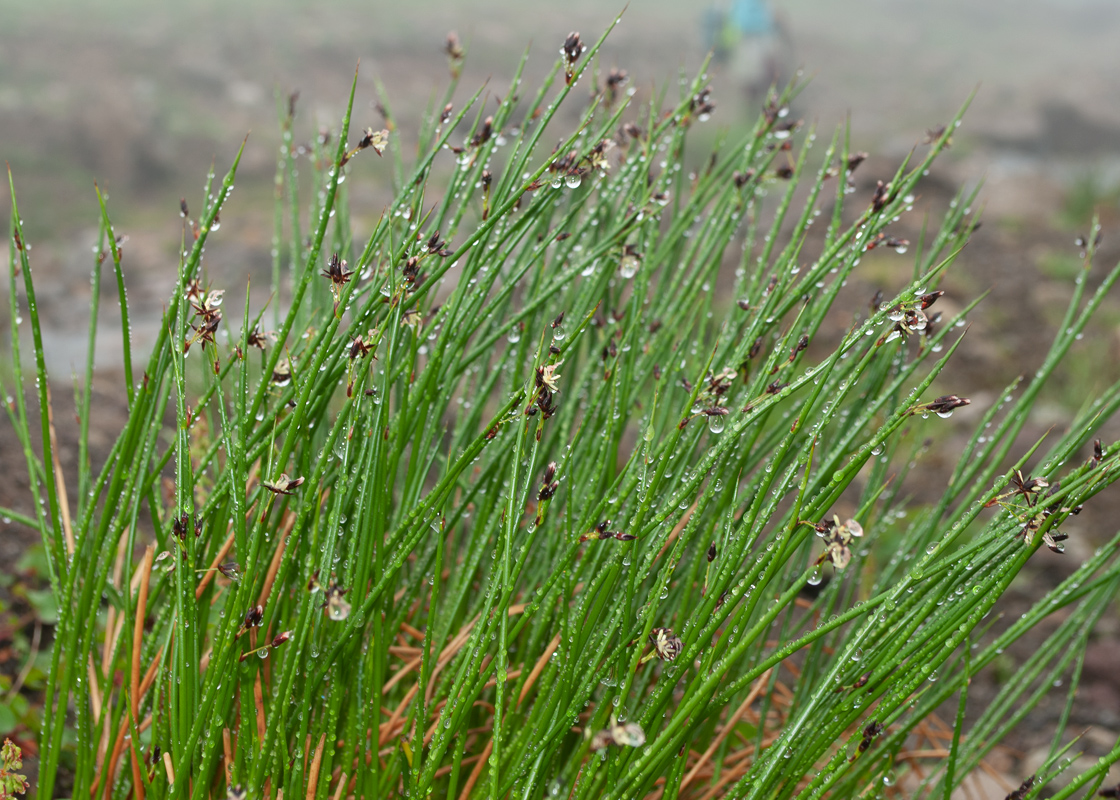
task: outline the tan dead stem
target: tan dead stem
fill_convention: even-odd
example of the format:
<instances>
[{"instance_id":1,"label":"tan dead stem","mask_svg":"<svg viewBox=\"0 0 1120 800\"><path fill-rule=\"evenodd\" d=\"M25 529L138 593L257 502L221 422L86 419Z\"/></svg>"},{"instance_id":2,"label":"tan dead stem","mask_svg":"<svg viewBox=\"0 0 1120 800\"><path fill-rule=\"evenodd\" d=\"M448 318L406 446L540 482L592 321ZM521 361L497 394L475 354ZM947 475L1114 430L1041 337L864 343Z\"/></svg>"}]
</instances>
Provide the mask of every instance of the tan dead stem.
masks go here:
<instances>
[{"instance_id":1,"label":"tan dead stem","mask_svg":"<svg viewBox=\"0 0 1120 800\"><path fill-rule=\"evenodd\" d=\"M326 732L324 731L321 735L319 742L312 760L309 772L309 779L305 796L307 800L315 800L321 762L326 740Z\"/></svg>"},{"instance_id":2,"label":"tan dead stem","mask_svg":"<svg viewBox=\"0 0 1120 800\"><path fill-rule=\"evenodd\" d=\"M486 766L493 747L493 740L488 741L473 768L459 796L459 800L468 800L473 789L480 777L483 769Z\"/></svg>"},{"instance_id":3,"label":"tan dead stem","mask_svg":"<svg viewBox=\"0 0 1120 800\"><path fill-rule=\"evenodd\" d=\"M542 672L559 645L561 637L560 634L556 634L544 651L535 664L522 688L518 698L515 704L515 708L520 706Z\"/></svg>"},{"instance_id":4,"label":"tan dead stem","mask_svg":"<svg viewBox=\"0 0 1120 800\"><path fill-rule=\"evenodd\" d=\"M141 562L140 573L141 577L135 615L132 649L130 684L130 717L134 725L139 723L140 683L140 662L142 650L144 627L152 563L154 558L154 544L148 544ZM130 750L132 758L133 788L137 800L144 800L143 783L141 779L141 760L139 752L139 742L133 741Z\"/></svg>"},{"instance_id":5,"label":"tan dead stem","mask_svg":"<svg viewBox=\"0 0 1120 800\"><path fill-rule=\"evenodd\" d=\"M47 409L51 456L66 547L67 555L74 555L75 545L65 480L60 461L56 430L53 417L53 402L51 398L51 390L48 382L46 387Z\"/></svg>"},{"instance_id":6,"label":"tan dead stem","mask_svg":"<svg viewBox=\"0 0 1120 800\"><path fill-rule=\"evenodd\" d=\"M688 786L697 776L701 769L710 759L722 742L735 727L740 719L749 711L751 705L764 691L772 671L767 669L755 682L744 701L734 713L725 723L719 733L715 736L707 749L697 760L680 785L682 790Z\"/></svg>"},{"instance_id":7,"label":"tan dead stem","mask_svg":"<svg viewBox=\"0 0 1120 800\"><path fill-rule=\"evenodd\" d=\"M281 563L292 530L297 516L289 510L285 516L276 551L275 551L263 586L258 601L261 606L266 604Z\"/></svg>"}]
</instances>

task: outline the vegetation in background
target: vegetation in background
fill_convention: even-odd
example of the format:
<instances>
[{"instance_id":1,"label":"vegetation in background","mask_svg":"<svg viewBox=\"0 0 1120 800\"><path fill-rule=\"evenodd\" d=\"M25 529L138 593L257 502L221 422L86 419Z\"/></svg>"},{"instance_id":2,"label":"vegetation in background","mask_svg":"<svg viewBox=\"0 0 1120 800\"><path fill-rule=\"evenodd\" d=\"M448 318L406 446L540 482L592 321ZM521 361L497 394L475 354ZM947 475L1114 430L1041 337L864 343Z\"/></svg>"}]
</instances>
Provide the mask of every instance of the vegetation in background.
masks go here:
<instances>
[{"instance_id":1,"label":"vegetation in background","mask_svg":"<svg viewBox=\"0 0 1120 800\"><path fill-rule=\"evenodd\" d=\"M640 109L628 102L625 72L598 67L596 51L571 34L548 81L532 93L515 78L498 104L454 103L456 83L431 108L417 144L401 142L386 100L386 124L350 137L356 80L340 130L322 134L298 172L294 96L281 110L271 307L224 302L231 289L207 283L204 246L228 214L238 161L193 212L185 199L182 258L159 340L144 367L130 349L122 245L103 202L87 369L76 390L82 426L78 476L60 470L30 256L17 211L10 239L12 346L9 412L27 455L35 515L5 514L41 532L57 608L40 745L39 796L52 797L64 779L72 796L249 797L758 797L947 796L1047 693L1067 697L1047 763L1018 796L1026 799L1070 766L1067 722L1088 636L1120 586L1116 537L1019 618L998 629L987 616L1026 561L1062 552L1061 523L1116 478L1120 446L1093 439L1120 402L1115 384L1017 460L1010 456L1037 395L1119 276L1093 274L1090 236L1067 312L1041 365L984 408L939 501L914 509L906 502L926 445L969 400L930 389L962 338L975 302L941 318L938 284L976 224L964 196L916 243L897 238L890 227L912 207L915 187L960 124L953 118L867 196L856 195L850 176L863 159L840 130L821 143L787 112L796 87L771 97L753 131L726 134L694 172L685 167L685 140L714 107L703 76ZM88 424L101 270L117 278L129 419L100 471L89 467ZM869 249L907 252L913 278L895 295L847 307L841 291ZM396 197L368 232L352 222L345 181L351 161L375 157L394 178ZM1044 621L1051 631L1029 661L1014 666L995 701L966 720L969 680ZM574 130L557 131L555 115L578 83L597 90ZM1097 791L1120 746L1053 796ZM301 214L297 179L312 184L310 207ZM935 713L950 701L957 714L940 730ZM923 757L922 736L941 743L944 754ZM32 364L22 364L20 341L31 337ZM448 40L453 77L463 51Z\"/></svg>"},{"instance_id":2,"label":"vegetation in background","mask_svg":"<svg viewBox=\"0 0 1120 800\"><path fill-rule=\"evenodd\" d=\"M1069 228L1082 229L1099 214L1112 217L1120 206L1120 186L1108 186L1097 173L1085 173L1072 181L1066 193L1060 221Z\"/></svg>"}]
</instances>

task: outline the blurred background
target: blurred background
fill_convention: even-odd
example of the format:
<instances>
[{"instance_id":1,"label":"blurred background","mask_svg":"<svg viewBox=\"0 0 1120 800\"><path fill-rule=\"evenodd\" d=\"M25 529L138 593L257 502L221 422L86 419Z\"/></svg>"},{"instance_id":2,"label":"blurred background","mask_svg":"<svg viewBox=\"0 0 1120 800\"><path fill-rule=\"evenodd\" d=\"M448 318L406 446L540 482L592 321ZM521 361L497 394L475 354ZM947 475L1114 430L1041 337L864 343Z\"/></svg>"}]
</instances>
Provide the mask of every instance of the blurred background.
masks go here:
<instances>
[{"instance_id":1,"label":"blurred background","mask_svg":"<svg viewBox=\"0 0 1120 800\"><path fill-rule=\"evenodd\" d=\"M597 0L448 2L417 0L405 3L189 0L182 2L40 0L34 3L1 0L0 5L0 155L10 165L44 293L43 307L55 373L66 374L83 362L89 273L98 217L94 181L107 196L117 230L129 237L125 259L140 346L152 335L175 269L181 197L200 207L203 182L212 162L223 175L242 138L251 131L234 200L224 217L228 232L212 241L209 268L266 276L270 261L271 185L278 144L277 97L300 91L296 133L309 142L321 126L336 128L355 65L361 60L355 128L381 125L375 84L379 81L405 132L448 83L445 36L457 30L468 54L458 101L489 79L488 90L501 95L523 50L529 46L526 89L549 69L566 34L576 29L592 42L622 8ZM853 148L873 155L864 178L886 177L927 130L948 119L975 89L976 95L955 143L929 184L928 198L940 201L962 183L984 179L985 228L965 255L970 292L1033 275L1065 281L1077 269L1074 240L1097 208L1108 225L1116 220L1120 186L1120 4L1112 0L848 0L712 0L692 4L666 0L632 0L602 53L602 66L626 68L641 98L697 71L709 49L717 54L709 71L718 106L708 131L751 125L771 81L786 82L800 69L811 80L793 110L826 133L850 119ZM361 199L376 217L388 192L371 170ZM104 338L98 364L112 366L119 342ZM9 214L8 193L0 193L0 213ZM1043 286L1040 304L1053 301Z\"/></svg>"},{"instance_id":2,"label":"blurred background","mask_svg":"<svg viewBox=\"0 0 1120 800\"><path fill-rule=\"evenodd\" d=\"M212 241L209 268L267 276L271 230L271 186L278 144L277 97L300 91L296 133L309 142L321 126L336 128L355 65L361 60L355 128L382 126L375 106L379 81L408 141L408 128L447 86L446 35L456 30L468 52L458 101L489 79L488 90L503 95L522 51L530 47L525 90L549 69L566 34L576 29L592 42L622 8L598 0L445 2L417 0L405 3L189 0L182 2L40 0L34 3L1 0L0 5L0 154L10 165L45 296L43 301L54 370L66 375L84 359L88 278L98 217L94 181L107 196L117 230L129 237L125 259L140 346L152 333L175 270L181 197L200 208L203 182L211 164L223 175L242 138L251 131L233 203L222 218L228 230ZM985 227L964 256L970 292L1036 275L1065 281L1078 269L1074 239L1098 209L1108 226L1116 220L1120 185L1120 3L1111 0L848 0L711 0L693 3L632 0L602 53L602 64L626 69L641 98L697 71L709 49L717 54L709 71L717 104L708 132L751 125L771 81L786 82L800 69L811 80L793 110L825 133L850 119L853 149L872 153L864 180L886 177L927 130L948 119L975 89L977 93L952 149L932 177L926 195L937 202L962 183L984 180ZM359 199L375 218L388 192L371 170ZM107 337L99 350L99 364L112 366L120 344ZM1044 287L1036 301L1047 306L1054 300ZM11 201L1 192L0 213L7 215Z\"/></svg>"},{"instance_id":3,"label":"blurred background","mask_svg":"<svg viewBox=\"0 0 1120 800\"><path fill-rule=\"evenodd\" d=\"M533 91L571 30L593 42L623 8L624 0L511 0L306 3L293 0L185 0L173 4L140 0L0 0L0 155L10 166L31 251L52 375L64 382L84 364L90 283L99 216L94 183L105 193L117 232L126 236L124 263L137 348L153 340L176 270L182 228L180 197L198 211L208 169L222 175L249 132L236 189L207 248L206 270L217 288L240 289L247 277L266 294L271 266L272 187L279 142L277 105L298 90L296 141L310 142L324 126L336 131L357 62L361 62L352 130L382 127L377 84L401 123L402 143L448 84L447 34L456 30L468 54L456 103L484 84L501 97L526 46L530 53L522 92ZM972 397L974 413L982 413L1014 375L1034 369L1048 345L1082 265L1076 240L1099 212L1105 233L1092 284L1120 255L1120 3L1115 0L753 0L631 0L601 54L601 67L627 69L639 102L698 70L709 50L716 53L709 70L717 111L694 134L701 149L727 130L745 130L755 120L771 82L786 83L800 70L810 81L792 109L826 136L838 125L850 124L851 148L871 153L856 175L864 196L891 174L927 131L947 121L975 90L975 97L951 148L922 183L918 206L897 232L917 239L925 214L942 214L959 186L983 182L984 222L947 277L945 311L991 289L971 324L965 344L943 375L944 390ZM1120 375L1120 303L1110 302L1041 404L1027 439L1066 422L1087 396ZM1120 729L1120 624L1108 617L1085 658L1079 721L1092 725L1088 751L1108 750ZM1070 556L1034 559L1005 602L1009 618L1070 570L1092 544L1112 534L1120 506L1112 491L1068 526ZM119 380L120 342L113 279L106 271L97 361L100 375L92 446L104 453L124 422ZM386 205L390 188L375 158L355 159L348 184L359 238ZM877 251L862 260L863 291L895 290L908 280L909 259ZM1032 772L1032 754L1049 742L1043 725L1037 742L1026 733L998 766L1010 779ZM22 455L6 420L0 420L0 474L24 474ZM951 467L958 448L950 435L925 463L933 476ZM26 477L0 483L0 503L27 508ZM64 462L73 463L73 415L58 412ZM0 282L0 341L7 338L7 280ZM6 563L25 546L0 535ZM0 191L0 214L10 214L10 197Z\"/></svg>"}]
</instances>

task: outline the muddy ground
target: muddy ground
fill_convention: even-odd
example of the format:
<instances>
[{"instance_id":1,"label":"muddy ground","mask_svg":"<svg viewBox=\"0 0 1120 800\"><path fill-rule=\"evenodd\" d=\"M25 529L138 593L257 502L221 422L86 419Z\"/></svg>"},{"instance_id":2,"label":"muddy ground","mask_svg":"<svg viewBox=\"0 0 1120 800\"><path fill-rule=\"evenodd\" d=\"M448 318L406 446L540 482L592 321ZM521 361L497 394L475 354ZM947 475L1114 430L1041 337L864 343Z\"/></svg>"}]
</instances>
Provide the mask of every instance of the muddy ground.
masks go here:
<instances>
[{"instance_id":1,"label":"muddy ground","mask_svg":"<svg viewBox=\"0 0 1120 800\"><path fill-rule=\"evenodd\" d=\"M208 251L208 269L215 284L267 286L270 265L271 183L277 145L275 95L301 91L299 132L306 139L338 118L356 63L361 59L355 126L380 125L375 80L380 82L406 133L447 81L444 36L456 29L470 51L458 101L483 82L502 95L523 46L533 41L524 86L533 87L571 29L593 38L613 17L592 0L550 4L491 0L463 6L424 0L403 4L198 2L160 9L138 0L115 0L94 10L76 2L1 0L0 24L0 154L11 166L39 287L65 470L73 476L77 425L69 406L69 376L84 363L91 264L97 217L94 181L104 190L118 231L127 235L125 265L137 348L152 340L174 272L180 234L179 199L199 204L204 176L213 160L220 175L250 130L237 189ZM1120 258L1120 8L1110 0L1041 0L921 3L895 0L775 1L777 31L768 38L744 44L710 71L719 107L709 126L735 128L751 121L769 74L789 78L798 67L813 77L794 110L825 132L849 120L853 147L873 154L859 174L864 184L888 177L913 145L978 90L953 147L923 186L918 211L903 223L916 233L922 210L941 214L957 186L983 180L984 224L961 255L948 281L949 302L961 303L990 288L959 355L941 380L948 391L973 397L977 413L1016 374L1033 371L1068 298L1079 257L1074 241L1095 207L1103 216L1104 242L1091 282ZM642 93L696 70L705 56L700 5L661 0L633 0L603 51L603 65L625 67ZM1027 437L1068 420L1084 395L1120 377L1120 302L1109 303L1055 390L1045 396ZM1120 619L1112 611L1089 646L1073 730L1092 726L1084 749L1095 756L1112 745L1120 728ZM1002 610L1011 618L1071 570L1078 556L1113 535L1120 512L1118 492L1110 490L1068 526L1072 552L1063 559L1042 552L1004 600ZM119 371L119 319L107 301L97 349L98 379L92 442L95 456L109 447L125 418ZM997 768L1014 781L1028 773L1060 710L1058 697L1041 705L997 759ZM30 512L25 460L6 419L0 422L0 505ZM355 174L350 184L357 218L377 218L388 189L369 171ZM867 290L900 286L906 267L868 258L863 277ZM16 526L0 524L0 561L12 565L35 539ZM947 469L954 459L951 441L936 454L930 469ZM17 664L0 643L0 671L14 675ZM971 695L978 704L995 689L981 680ZM3 282L0 320L7 331L7 282Z\"/></svg>"}]
</instances>

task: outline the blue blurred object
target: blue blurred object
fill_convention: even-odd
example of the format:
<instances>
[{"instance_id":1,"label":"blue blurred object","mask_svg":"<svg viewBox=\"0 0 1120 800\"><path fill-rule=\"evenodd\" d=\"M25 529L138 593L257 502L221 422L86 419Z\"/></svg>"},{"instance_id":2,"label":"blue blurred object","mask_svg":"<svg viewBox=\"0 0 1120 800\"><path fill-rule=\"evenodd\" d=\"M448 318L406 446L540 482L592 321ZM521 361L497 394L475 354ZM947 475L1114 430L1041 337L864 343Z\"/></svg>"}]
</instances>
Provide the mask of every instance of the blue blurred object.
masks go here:
<instances>
[{"instance_id":1,"label":"blue blurred object","mask_svg":"<svg viewBox=\"0 0 1120 800\"><path fill-rule=\"evenodd\" d=\"M765 0L734 0L730 14L730 21L737 31L744 35L767 35L775 31L774 18Z\"/></svg>"}]
</instances>

